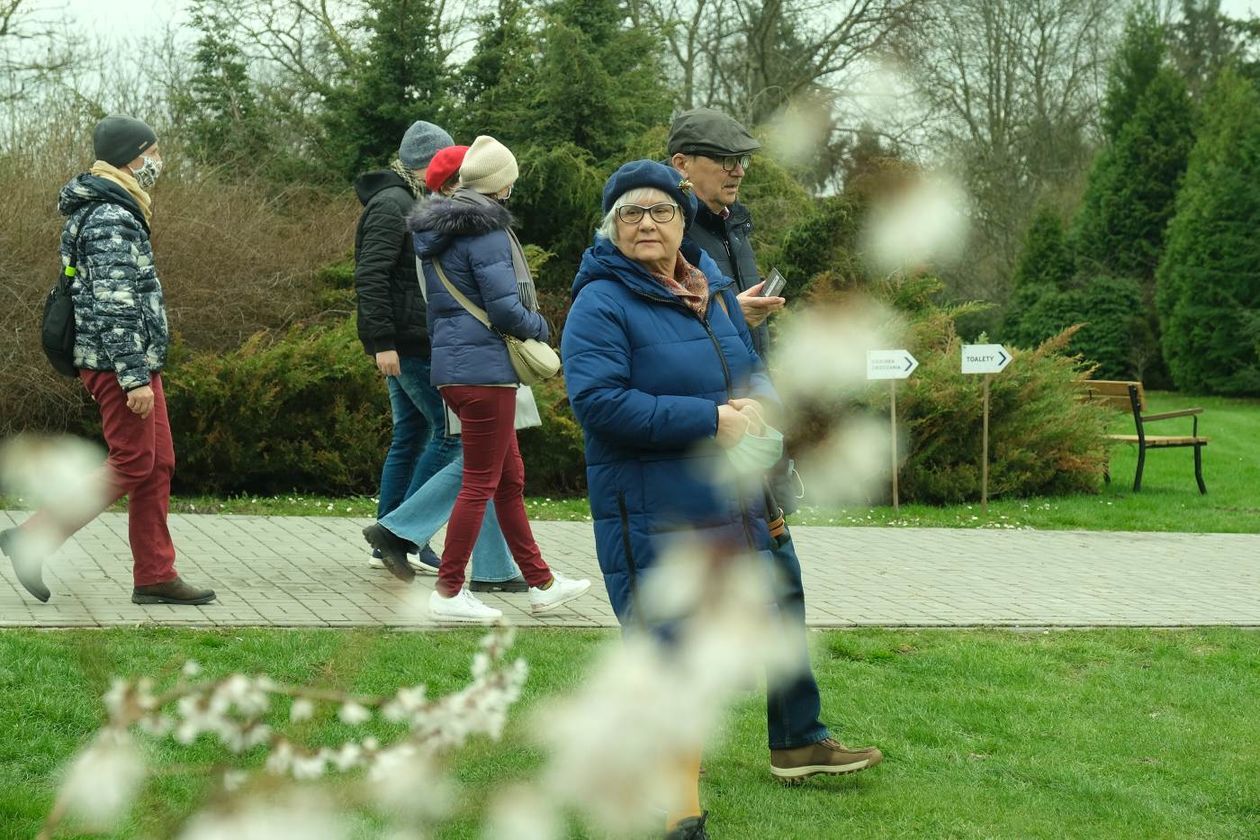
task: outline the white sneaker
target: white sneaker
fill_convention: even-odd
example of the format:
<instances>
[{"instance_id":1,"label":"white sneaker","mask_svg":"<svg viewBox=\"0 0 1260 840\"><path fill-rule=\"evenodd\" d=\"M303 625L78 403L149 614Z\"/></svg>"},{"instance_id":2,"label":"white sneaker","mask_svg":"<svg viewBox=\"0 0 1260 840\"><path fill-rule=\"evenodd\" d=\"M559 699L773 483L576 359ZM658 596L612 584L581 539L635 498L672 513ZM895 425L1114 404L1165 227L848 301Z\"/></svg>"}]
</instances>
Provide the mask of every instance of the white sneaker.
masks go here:
<instances>
[{"instance_id":1,"label":"white sneaker","mask_svg":"<svg viewBox=\"0 0 1260 840\"><path fill-rule=\"evenodd\" d=\"M486 623L496 621L502 617L502 611L485 605L464 587L455 596L448 598L443 597L435 590L431 593L429 601L429 610L432 617L439 622L455 622Z\"/></svg>"},{"instance_id":2,"label":"white sneaker","mask_svg":"<svg viewBox=\"0 0 1260 840\"><path fill-rule=\"evenodd\" d=\"M577 580L566 578L558 573L553 573L553 581L550 587L546 589L531 587L529 591L529 597L532 613L547 612L584 594L590 587L590 581L585 579Z\"/></svg>"},{"instance_id":3,"label":"white sneaker","mask_svg":"<svg viewBox=\"0 0 1260 840\"><path fill-rule=\"evenodd\" d=\"M377 550L373 549L367 564L369 568L378 569L384 569L386 568L382 558Z\"/></svg>"}]
</instances>

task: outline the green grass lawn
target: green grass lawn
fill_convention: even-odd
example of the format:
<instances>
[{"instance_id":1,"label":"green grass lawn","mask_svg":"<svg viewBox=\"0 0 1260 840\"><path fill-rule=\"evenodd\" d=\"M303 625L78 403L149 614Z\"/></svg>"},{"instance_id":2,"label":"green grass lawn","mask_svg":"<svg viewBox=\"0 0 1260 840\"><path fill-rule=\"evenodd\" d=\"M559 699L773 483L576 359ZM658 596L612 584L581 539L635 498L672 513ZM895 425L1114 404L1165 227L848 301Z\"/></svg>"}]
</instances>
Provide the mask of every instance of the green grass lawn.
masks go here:
<instances>
[{"instance_id":1,"label":"green grass lawn","mask_svg":"<svg viewBox=\"0 0 1260 840\"><path fill-rule=\"evenodd\" d=\"M987 515L980 511L979 498L969 504L943 506L903 505L897 514L890 505L839 509L804 508L792 517L792 523L806 525L1011 528L1260 533L1260 400L1230 399L1154 392L1147 395L1150 413L1194 406L1204 407L1199 431L1212 440L1203 453L1207 496L1199 495L1193 476L1192 449L1178 449L1148 452L1142 492L1132 493L1137 448L1117 443L1111 450L1112 481L1099 494L1025 499L991 498ZM173 512L284 515L375 516L376 501L368 497L328 497L297 492L278 496L180 497L172 500ZM531 498L526 501L531 518L543 520L589 521L589 507L585 498ZM1191 420L1187 418L1160 422L1149 427L1163 434L1189 434ZM1112 431L1122 434L1134 433L1131 415L1117 412ZM0 500L0 508L21 508L20 500Z\"/></svg>"},{"instance_id":2,"label":"green grass lawn","mask_svg":"<svg viewBox=\"0 0 1260 840\"><path fill-rule=\"evenodd\" d=\"M702 795L716 838L1213 838L1260 837L1260 683L1254 631L1215 629L1199 631L1117 630L1027 634L969 631L848 631L817 634L814 658L829 717L844 740L881 745L888 760L874 771L785 790L768 778L762 700L751 694L733 709L722 741L706 756ZM462 686L479 634L360 631L201 631L122 629L105 631L0 632L0 836L32 838L52 801L54 773L103 719L99 699L113 674L171 671L193 657L212 675L241 670L368 693L384 692L402 683L427 682L433 695ZM537 768L541 755L527 743L526 711L551 695L571 689L600 644L616 640L612 633L536 630L519 633L516 651L532 664L527 690L502 743L476 742L461 754L453 770L462 788L458 817L439 838L477 838L477 810L498 787ZM176 749L163 742L154 750L158 762L185 768L150 783L120 838L171 837L204 785L190 769L224 757L207 743ZM350 733L341 724L317 717L306 740L338 744Z\"/></svg>"}]
</instances>

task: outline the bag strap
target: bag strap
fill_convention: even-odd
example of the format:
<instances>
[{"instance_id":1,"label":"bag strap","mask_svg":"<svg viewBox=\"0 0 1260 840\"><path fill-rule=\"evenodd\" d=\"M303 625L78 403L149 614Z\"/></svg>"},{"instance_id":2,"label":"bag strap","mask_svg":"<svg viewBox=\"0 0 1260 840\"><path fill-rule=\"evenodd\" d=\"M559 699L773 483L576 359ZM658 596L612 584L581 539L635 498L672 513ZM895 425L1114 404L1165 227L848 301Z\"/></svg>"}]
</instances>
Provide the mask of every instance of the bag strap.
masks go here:
<instances>
[{"instance_id":1,"label":"bag strap","mask_svg":"<svg viewBox=\"0 0 1260 840\"><path fill-rule=\"evenodd\" d=\"M447 290L465 310L492 332L498 332L491 325L486 312L472 303L464 294L455 287L446 274L439 259L433 259L432 263L439 279L443 283Z\"/></svg>"}]
</instances>

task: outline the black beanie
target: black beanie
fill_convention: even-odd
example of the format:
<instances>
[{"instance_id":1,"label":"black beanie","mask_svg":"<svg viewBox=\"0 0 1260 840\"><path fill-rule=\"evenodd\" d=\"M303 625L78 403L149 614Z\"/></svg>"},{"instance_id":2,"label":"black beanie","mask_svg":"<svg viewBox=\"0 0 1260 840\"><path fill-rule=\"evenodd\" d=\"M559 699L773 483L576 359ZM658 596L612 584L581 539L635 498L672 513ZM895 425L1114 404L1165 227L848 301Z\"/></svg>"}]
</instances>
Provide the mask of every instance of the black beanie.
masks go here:
<instances>
[{"instance_id":1,"label":"black beanie","mask_svg":"<svg viewBox=\"0 0 1260 840\"><path fill-rule=\"evenodd\" d=\"M96 158L115 166L125 166L158 141L155 132L143 121L129 116L113 115L102 119L95 127L93 137L94 154Z\"/></svg>"}]
</instances>

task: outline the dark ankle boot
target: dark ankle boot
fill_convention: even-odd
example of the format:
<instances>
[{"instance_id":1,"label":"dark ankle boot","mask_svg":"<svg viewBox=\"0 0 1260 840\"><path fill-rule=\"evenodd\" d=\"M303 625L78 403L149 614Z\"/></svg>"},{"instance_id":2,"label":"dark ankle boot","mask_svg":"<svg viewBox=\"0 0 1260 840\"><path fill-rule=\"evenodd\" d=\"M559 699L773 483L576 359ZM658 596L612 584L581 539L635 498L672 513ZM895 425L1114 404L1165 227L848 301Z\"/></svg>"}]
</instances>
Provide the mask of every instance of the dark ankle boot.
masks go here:
<instances>
[{"instance_id":1,"label":"dark ankle boot","mask_svg":"<svg viewBox=\"0 0 1260 840\"><path fill-rule=\"evenodd\" d=\"M378 523L374 523L361 531L365 539L374 549L380 551L382 561L388 570L397 578L405 582L412 582L416 574L407 561L407 549L408 543Z\"/></svg>"},{"instance_id":2,"label":"dark ankle boot","mask_svg":"<svg viewBox=\"0 0 1260 840\"><path fill-rule=\"evenodd\" d=\"M665 835L665 840L710 840L705 828L708 812L704 811L701 816L687 818L681 821Z\"/></svg>"},{"instance_id":3,"label":"dark ankle boot","mask_svg":"<svg viewBox=\"0 0 1260 840\"><path fill-rule=\"evenodd\" d=\"M177 578L163 583L134 587L131 601L137 604L201 605L216 600L216 595L213 590L195 587Z\"/></svg>"},{"instance_id":4,"label":"dark ankle boot","mask_svg":"<svg viewBox=\"0 0 1260 840\"><path fill-rule=\"evenodd\" d=\"M0 533L0 552L10 558L16 576L25 589L33 596L42 602L46 602L50 599L51 593L42 580L42 562L37 558L22 555L16 545L22 537L18 528L10 528Z\"/></svg>"}]
</instances>

